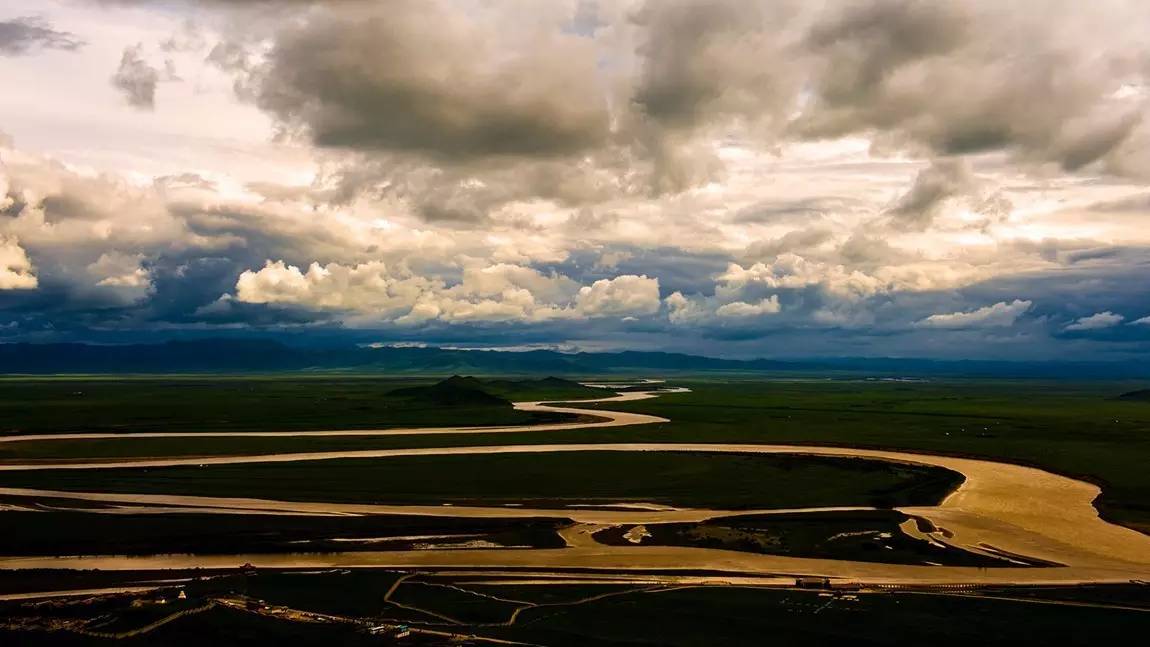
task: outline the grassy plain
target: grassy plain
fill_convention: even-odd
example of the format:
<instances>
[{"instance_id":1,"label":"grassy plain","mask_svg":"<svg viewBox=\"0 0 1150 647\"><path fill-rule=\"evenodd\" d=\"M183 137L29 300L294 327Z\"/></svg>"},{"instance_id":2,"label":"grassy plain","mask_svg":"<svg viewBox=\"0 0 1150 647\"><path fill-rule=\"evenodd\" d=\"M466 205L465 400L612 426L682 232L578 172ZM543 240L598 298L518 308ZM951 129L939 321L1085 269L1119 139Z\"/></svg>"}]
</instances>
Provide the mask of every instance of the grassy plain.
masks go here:
<instances>
[{"instance_id":1,"label":"grassy plain","mask_svg":"<svg viewBox=\"0 0 1150 647\"><path fill-rule=\"evenodd\" d=\"M0 378L0 434L176 432L219 431L269 431L477 425L525 424L564 417L515 411L506 401L478 402L446 407L432 399L414 396L409 391L434 384L435 378L292 376L252 377L124 377ZM505 380L494 382L490 392L502 400L528 400L593 397L601 392L561 381Z\"/></svg>"},{"instance_id":2,"label":"grassy plain","mask_svg":"<svg viewBox=\"0 0 1150 647\"><path fill-rule=\"evenodd\" d=\"M542 507L573 504L607 504L639 501L678 506L733 509L863 505L890 506L935 504L962 479L956 474L942 469L846 458L778 455L754 456L730 454L579 451L559 453L425 456L137 469L127 468L0 473L0 485L61 490L222 496L234 496L307 501L408 504L519 504Z\"/></svg>"},{"instance_id":3,"label":"grassy plain","mask_svg":"<svg viewBox=\"0 0 1150 647\"><path fill-rule=\"evenodd\" d=\"M593 442L738 442L839 445L965 455L1030 464L1102 484L1103 496L1097 503L1107 518L1150 532L1150 403L1116 397L1145 385L1126 382L1073 382L962 380L911 382L846 379L769 379L760 376L674 380L693 391L646 400L588 406L650 413L671 419L670 423L620 428L491 435L471 434L366 438L235 438L116 440L0 444L0 461L96 457L235 454L486 444ZM325 377L321 378L235 378L178 380L190 388L178 388L166 380L110 380L107 402L94 408L104 429L127 423L130 429L321 429L480 423L526 414L501 410L475 413L466 408L447 407L401 408L384 395L392 389L431 381ZM23 428L46 432L92 427L91 418L76 418L76 409L56 409L74 387L71 380L0 382L0 425L10 427L24 419ZM516 400L571 397L541 390L533 393L503 394ZM146 418L125 423L128 415ZM470 457L479 465L489 457Z\"/></svg>"},{"instance_id":4,"label":"grassy plain","mask_svg":"<svg viewBox=\"0 0 1150 647\"><path fill-rule=\"evenodd\" d=\"M926 382L898 382L847 380L793 381L711 380L684 382L693 392L667 395L657 399L611 404L613 408L665 416L673 422L664 425L632 428L625 436L634 441L699 441L834 445L895 449L996 459L1038 466L1062 474L1087 479L1103 486L1103 495L1096 504L1108 518L1150 533L1150 403L1116 399L1118 395L1132 389L1129 383L1086 382L1078 383L1026 381L999 382L978 380Z\"/></svg>"}]
</instances>

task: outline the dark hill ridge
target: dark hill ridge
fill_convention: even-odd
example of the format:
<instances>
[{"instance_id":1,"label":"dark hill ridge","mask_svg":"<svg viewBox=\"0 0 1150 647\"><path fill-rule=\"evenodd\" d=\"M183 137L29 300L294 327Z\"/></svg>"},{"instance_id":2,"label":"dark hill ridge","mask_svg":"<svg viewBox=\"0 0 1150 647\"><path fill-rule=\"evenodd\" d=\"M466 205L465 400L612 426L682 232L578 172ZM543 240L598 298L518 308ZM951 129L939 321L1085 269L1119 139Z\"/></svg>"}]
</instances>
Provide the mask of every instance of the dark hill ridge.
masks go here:
<instances>
[{"instance_id":1,"label":"dark hill ridge","mask_svg":"<svg viewBox=\"0 0 1150 647\"><path fill-rule=\"evenodd\" d=\"M602 389L586 386L574 381L551 376L535 380L509 380L505 379L487 380L483 382L483 388L494 394L514 400L575 399L589 399L606 397L611 394Z\"/></svg>"},{"instance_id":2,"label":"dark hill ridge","mask_svg":"<svg viewBox=\"0 0 1150 647\"><path fill-rule=\"evenodd\" d=\"M549 376L536 381L536 384L542 386L560 388L588 388L577 382L552 376Z\"/></svg>"},{"instance_id":3,"label":"dark hill ridge","mask_svg":"<svg viewBox=\"0 0 1150 647\"><path fill-rule=\"evenodd\" d=\"M409 400L442 406L491 407L510 407L512 402L485 391L480 380L473 377L464 377L456 375L429 386L400 388L392 391L388 395L403 397Z\"/></svg>"},{"instance_id":4,"label":"dark hill ridge","mask_svg":"<svg viewBox=\"0 0 1150 647\"><path fill-rule=\"evenodd\" d=\"M514 401L554 399L587 399L604 397L610 394L602 389L583 386L577 382L554 377L550 377L537 380L482 380L469 376L454 375L449 378L428 386L402 388L391 391L391 395L442 406L509 406Z\"/></svg>"},{"instance_id":5,"label":"dark hill ridge","mask_svg":"<svg viewBox=\"0 0 1150 647\"><path fill-rule=\"evenodd\" d=\"M1118 400L1131 401L1150 402L1150 389L1142 389L1121 394L1117 398Z\"/></svg>"}]
</instances>

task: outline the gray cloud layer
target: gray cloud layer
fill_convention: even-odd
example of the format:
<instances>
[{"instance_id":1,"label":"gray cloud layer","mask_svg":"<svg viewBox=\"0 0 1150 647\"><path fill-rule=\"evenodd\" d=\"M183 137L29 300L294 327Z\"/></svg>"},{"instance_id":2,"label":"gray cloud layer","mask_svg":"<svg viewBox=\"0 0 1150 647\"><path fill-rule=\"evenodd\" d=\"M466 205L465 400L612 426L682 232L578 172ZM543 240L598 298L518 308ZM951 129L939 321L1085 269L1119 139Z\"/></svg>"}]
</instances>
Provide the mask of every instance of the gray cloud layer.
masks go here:
<instances>
[{"instance_id":1,"label":"gray cloud layer","mask_svg":"<svg viewBox=\"0 0 1150 647\"><path fill-rule=\"evenodd\" d=\"M855 135L872 137L877 149L919 152L943 157L1002 150L1027 163L1055 165L1071 172L1093 165L1121 174L1150 174L1143 115L1150 48L1134 25L1150 16L1150 8L1114 0L1111 14L1073 2L1021 3L878 0L820 5L796 1L691 0L555 5L524 21L525 7L484 6L465 12L447 2L402 0L388 3L322 2L268 33L272 46L263 55L241 39L218 44L211 59L237 74L237 89L277 119L286 134L303 136L318 146L363 153L375 164L392 169L384 178L369 176L360 157L342 177L345 191L419 184L430 219L471 219L505 203L497 195L532 195L537 181L508 187L506 177L490 179L503 188L478 192L440 181L429 196L426 180L399 178L394 170L432 165L445 174L488 180L476 164L496 160L503 170L544 159L597 186L580 199L589 204L617 195L675 193L722 177L722 167L711 146L715 138L738 137L768 149L781 143ZM908 202L897 210L903 218L930 213ZM471 216L454 207L451 203L474 203Z\"/></svg>"},{"instance_id":2,"label":"gray cloud layer","mask_svg":"<svg viewBox=\"0 0 1150 647\"><path fill-rule=\"evenodd\" d=\"M80 49L85 43L76 35L69 32L56 30L44 20L36 17L19 17L0 21L0 55L14 56L26 54L37 48L73 51Z\"/></svg>"},{"instance_id":3,"label":"gray cloud layer","mask_svg":"<svg viewBox=\"0 0 1150 647\"><path fill-rule=\"evenodd\" d=\"M608 118L601 88L594 83L593 57L585 40L559 34L527 36L521 42L433 2L403 0L369 7L351 6L346 10L320 12L302 25L280 32L257 87L257 104L279 117L289 127L301 127L321 146L408 151L463 158L493 155L549 155L575 153L601 145L608 135Z\"/></svg>"},{"instance_id":4,"label":"gray cloud layer","mask_svg":"<svg viewBox=\"0 0 1150 647\"><path fill-rule=\"evenodd\" d=\"M160 71L145 61L142 57L142 47L138 45L125 48L121 58L119 67L111 79L112 85L123 93L124 97L131 106L138 108L152 110L155 106L155 98L157 85L160 79Z\"/></svg>"},{"instance_id":5,"label":"gray cloud layer","mask_svg":"<svg viewBox=\"0 0 1150 647\"><path fill-rule=\"evenodd\" d=\"M171 19L153 41L125 49L112 83L134 108L154 108L158 86L172 77L144 53L158 45L188 73L187 101L229 107L261 129L270 122L301 161L239 179L181 152L125 179L89 173L82 155L74 168L4 150L11 165L0 173L0 309L22 316L20 329L163 327L334 326L466 338L464 330L529 329L536 339L621 336L767 347L772 339L899 350L902 338L928 348L955 337L1018 350L1025 343L1146 337L1143 282L1132 281L1146 263L1145 190L1130 179L1150 177L1145 111L1150 52L1141 29L1150 12L1141 2L997 1L862 0L819 4L800 0L395 1L108 0L104 5L162 5L165 16L196 19L177 43ZM193 125L195 108L171 103L151 121L204 141L229 163L253 152ZM167 155L166 143L116 152L119 160ZM1069 293L1055 283L1078 276Z\"/></svg>"}]
</instances>

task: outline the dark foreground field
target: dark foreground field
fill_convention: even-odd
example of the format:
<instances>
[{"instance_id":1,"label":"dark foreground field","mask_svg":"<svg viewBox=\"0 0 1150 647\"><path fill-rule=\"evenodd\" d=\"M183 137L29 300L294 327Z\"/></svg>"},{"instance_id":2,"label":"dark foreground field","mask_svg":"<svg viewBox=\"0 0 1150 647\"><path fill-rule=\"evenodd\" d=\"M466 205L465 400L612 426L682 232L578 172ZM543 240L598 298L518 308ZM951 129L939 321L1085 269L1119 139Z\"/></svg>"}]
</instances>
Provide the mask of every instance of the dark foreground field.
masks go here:
<instances>
[{"instance_id":1,"label":"dark foreground field","mask_svg":"<svg viewBox=\"0 0 1150 647\"><path fill-rule=\"evenodd\" d=\"M82 596L72 600L0 603L5 629L0 629L0 643L16 645L140 645L266 644L288 640L294 645L460 644L449 635L553 646L600 645L657 645L688 646L772 644L783 645L1091 645L1124 642L1150 631L1150 588L1138 585L1034 589L999 588L954 592L833 592L788 588L694 587L624 584L517 584L493 578L478 583L473 575L407 574L382 571L311 573L202 574L208 578L181 584L187 599L177 599L177 588L110 597ZM368 628L406 624L417 632L403 641L368 633ZM172 616L173 620L137 634L111 639L92 634L131 634Z\"/></svg>"},{"instance_id":2,"label":"dark foreground field","mask_svg":"<svg viewBox=\"0 0 1150 647\"><path fill-rule=\"evenodd\" d=\"M644 524L641 537L629 526L618 526L598 531L593 535L597 542L609 545L680 546L788 556L900 564L993 567L1019 566L1002 560L950 547L946 549L900 532L899 525L910 518L895 510L860 510L731 516L690 523ZM934 530L933 526L925 519L914 519L921 529Z\"/></svg>"}]
</instances>

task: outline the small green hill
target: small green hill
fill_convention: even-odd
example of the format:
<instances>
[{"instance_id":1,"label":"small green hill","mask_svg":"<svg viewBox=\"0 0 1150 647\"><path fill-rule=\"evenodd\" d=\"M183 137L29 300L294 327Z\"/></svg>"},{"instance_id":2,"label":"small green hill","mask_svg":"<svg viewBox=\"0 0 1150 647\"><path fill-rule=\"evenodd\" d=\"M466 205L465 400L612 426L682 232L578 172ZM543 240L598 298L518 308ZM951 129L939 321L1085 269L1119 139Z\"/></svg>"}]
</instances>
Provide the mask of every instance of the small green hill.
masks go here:
<instances>
[{"instance_id":1,"label":"small green hill","mask_svg":"<svg viewBox=\"0 0 1150 647\"><path fill-rule=\"evenodd\" d=\"M1142 389L1121 394L1117 398L1118 400L1131 401L1150 402L1150 389Z\"/></svg>"},{"instance_id":2,"label":"small green hill","mask_svg":"<svg viewBox=\"0 0 1150 647\"><path fill-rule=\"evenodd\" d=\"M465 377L456 375L428 386L402 388L391 391L388 395L405 398L410 402L422 402L439 406L466 407L510 407L510 401L486 391L481 381L473 377Z\"/></svg>"},{"instance_id":3,"label":"small green hill","mask_svg":"<svg viewBox=\"0 0 1150 647\"><path fill-rule=\"evenodd\" d=\"M506 379L486 381L482 382L483 388L492 393L516 401L561 400L581 400L608 397L613 394L607 390L586 386L574 381L549 376L541 379L510 380Z\"/></svg>"},{"instance_id":4,"label":"small green hill","mask_svg":"<svg viewBox=\"0 0 1150 647\"><path fill-rule=\"evenodd\" d=\"M391 391L388 395L403 398L411 402L422 402L442 406L509 406L512 401L542 401L583 400L608 397L612 394L610 390L588 387L573 381L555 377L516 380L506 379L484 380L473 377L455 375L437 383L426 386L403 388Z\"/></svg>"}]
</instances>

